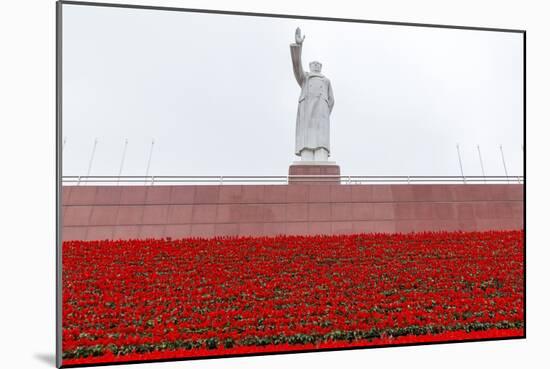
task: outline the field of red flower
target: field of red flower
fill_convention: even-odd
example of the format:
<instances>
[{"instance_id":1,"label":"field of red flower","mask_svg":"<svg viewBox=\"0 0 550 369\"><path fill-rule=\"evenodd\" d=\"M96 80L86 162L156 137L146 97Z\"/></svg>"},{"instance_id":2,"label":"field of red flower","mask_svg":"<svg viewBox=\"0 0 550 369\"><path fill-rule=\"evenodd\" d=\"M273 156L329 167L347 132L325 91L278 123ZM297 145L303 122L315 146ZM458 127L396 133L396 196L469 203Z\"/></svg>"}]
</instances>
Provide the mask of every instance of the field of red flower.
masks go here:
<instances>
[{"instance_id":1,"label":"field of red flower","mask_svg":"<svg viewBox=\"0 0 550 369\"><path fill-rule=\"evenodd\" d=\"M210 356L396 344L513 337L521 337L524 333L523 231L491 231L487 232L443 232L408 234L365 234L330 236L239 237L206 239L156 239L121 241L69 241L63 243L63 365Z\"/></svg>"}]
</instances>

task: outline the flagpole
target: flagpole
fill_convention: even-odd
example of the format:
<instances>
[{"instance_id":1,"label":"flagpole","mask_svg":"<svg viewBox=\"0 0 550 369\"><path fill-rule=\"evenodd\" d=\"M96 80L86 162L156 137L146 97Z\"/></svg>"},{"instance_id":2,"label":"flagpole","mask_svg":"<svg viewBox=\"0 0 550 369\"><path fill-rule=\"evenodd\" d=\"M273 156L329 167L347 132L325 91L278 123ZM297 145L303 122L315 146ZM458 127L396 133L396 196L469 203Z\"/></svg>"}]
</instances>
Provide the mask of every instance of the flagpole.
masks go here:
<instances>
[{"instance_id":1,"label":"flagpole","mask_svg":"<svg viewBox=\"0 0 550 369\"><path fill-rule=\"evenodd\" d=\"M125 141L122 156L119 170L118 174L117 185L119 184L122 171L125 160L126 153L128 144L128 140L126 137Z\"/></svg>"},{"instance_id":2,"label":"flagpole","mask_svg":"<svg viewBox=\"0 0 550 369\"><path fill-rule=\"evenodd\" d=\"M503 164L506 177L507 177L507 182L509 183L508 173L507 169L504 155L502 145L501 143L499 146L501 154Z\"/></svg>"},{"instance_id":3,"label":"flagpole","mask_svg":"<svg viewBox=\"0 0 550 369\"><path fill-rule=\"evenodd\" d=\"M144 186L147 182L147 178L149 174L150 167L153 150L155 142L154 138L153 140L152 138L151 145L148 161L146 170Z\"/></svg>"},{"instance_id":4,"label":"flagpole","mask_svg":"<svg viewBox=\"0 0 550 369\"><path fill-rule=\"evenodd\" d=\"M98 141L98 140L96 137L94 140L94 143L91 155L87 172L86 177L86 181L88 181L88 178L90 174L95 154Z\"/></svg>"},{"instance_id":5,"label":"flagpole","mask_svg":"<svg viewBox=\"0 0 550 369\"><path fill-rule=\"evenodd\" d=\"M459 146L458 142L456 145L456 149L457 149L459 163L461 174L463 178L464 183L466 183L466 178L465 180L463 169L461 157Z\"/></svg>"}]
</instances>

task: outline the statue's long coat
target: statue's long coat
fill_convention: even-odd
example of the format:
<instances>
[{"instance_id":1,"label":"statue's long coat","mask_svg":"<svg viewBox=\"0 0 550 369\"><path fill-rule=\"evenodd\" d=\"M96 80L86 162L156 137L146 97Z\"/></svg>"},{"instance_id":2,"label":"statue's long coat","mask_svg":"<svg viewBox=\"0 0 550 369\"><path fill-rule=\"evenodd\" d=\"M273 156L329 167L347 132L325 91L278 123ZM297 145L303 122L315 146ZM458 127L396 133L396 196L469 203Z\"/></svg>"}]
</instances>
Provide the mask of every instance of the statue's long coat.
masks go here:
<instances>
[{"instance_id":1,"label":"statue's long coat","mask_svg":"<svg viewBox=\"0 0 550 369\"><path fill-rule=\"evenodd\" d=\"M296 155L300 156L300 151L306 148L313 150L320 148L325 148L330 153L330 116L334 103L334 98L330 80L321 74L304 72L302 67L301 56L301 44L291 44L290 47L294 73L297 81L301 88L296 121L296 136L295 151Z\"/></svg>"}]
</instances>

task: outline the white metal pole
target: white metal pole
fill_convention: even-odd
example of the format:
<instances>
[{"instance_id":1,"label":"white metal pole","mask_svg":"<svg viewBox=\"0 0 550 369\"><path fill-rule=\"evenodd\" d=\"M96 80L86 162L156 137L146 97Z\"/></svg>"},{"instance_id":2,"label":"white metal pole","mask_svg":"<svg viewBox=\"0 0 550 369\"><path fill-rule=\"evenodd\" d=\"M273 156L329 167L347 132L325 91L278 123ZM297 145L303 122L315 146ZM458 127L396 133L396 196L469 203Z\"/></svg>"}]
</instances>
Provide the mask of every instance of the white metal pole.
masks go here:
<instances>
[{"instance_id":1,"label":"white metal pole","mask_svg":"<svg viewBox=\"0 0 550 369\"><path fill-rule=\"evenodd\" d=\"M466 183L466 180L464 176L463 168L461 159L460 148L459 150L459 145L457 142L456 147L457 150L459 163L461 174L463 178L464 183Z\"/></svg>"},{"instance_id":2,"label":"white metal pole","mask_svg":"<svg viewBox=\"0 0 550 369\"><path fill-rule=\"evenodd\" d=\"M507 167L506 166L505 159L503 151L502 145L503 144L499 145L500 150L503 164L506 177L507 177L507 182L509 183Z\"/></svg>"},{"instance_id":3,"label":"white metal pole","mask_svg":"<svg viewBox=\"0 0 550 369\"><path fill-rule=\"evenodd\" d=\"M483 163L482 157L479 144L478 143L477 148L478 154L483 177L484 177L484 181L486 184L486 176Z\"/></svg>"},{"instance_id":4,"label":"white metal pole","mask_svg":"<svg viewBox=\"0 0 550 369\"><path fill-rule=\"evenodd\" d=\"M147 166L146 171L144 184L148 183L147 182L147 178L149 174L149 172L151 161L154 145L155 142L154 139L152 139L150 151Z\"/></svg>"},{"instance_id":5,"label":"white metal pole","mask_svg":"<svg viewBox=\"0 0 550 369\"><path fill-rule=\"evenodd\" d=\"M122 155L121 162L118 174L117 185L119 184L121 175L123 169L123 165L124 165L127 148L128 143L128 139L126 137L125 141Z\"/></svg>"},{"instance_id":6,"label":"white metal pole","mask_svg":"<svg viewBox=\"0 0 550 369\"><path fill-rule=\"evenodd\" d=\"M88 178L90 175L91 170L93 161L95 154L98 141L98 140L96 137L94 140L94 143L91 155L87 172L86 177L86 183L88 179Z\"/></svg>"}]
</instances>

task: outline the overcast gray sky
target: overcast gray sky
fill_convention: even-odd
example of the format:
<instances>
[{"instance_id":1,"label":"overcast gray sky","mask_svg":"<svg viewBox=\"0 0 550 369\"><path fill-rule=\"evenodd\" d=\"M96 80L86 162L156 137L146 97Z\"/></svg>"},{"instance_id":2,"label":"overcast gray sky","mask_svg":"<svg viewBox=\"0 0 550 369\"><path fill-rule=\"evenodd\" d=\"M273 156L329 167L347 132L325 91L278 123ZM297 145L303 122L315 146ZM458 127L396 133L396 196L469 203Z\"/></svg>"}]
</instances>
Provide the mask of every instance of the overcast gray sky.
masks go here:
<instances>
[{"instance_id":1,"label":"overcast gray sky","mask_svg":"<svg viewBox=\"0 0 550 369\"><path fill-rule=\"evenodd\" d=\"M149 175L285 175L291 162L300 159L293 154L297 101L300 91L292 72L289 44L294 42L294 30L299 25L305 35L303 63L319 59L323 64L323 72L332 82L336 102L331 117L331 159L340 164L342 175L460 175L456 145L460 144L465 175L482 175L476 145L480 144L486 175L505 175L499 149L502 143L509 175L522 175L523 109L523 50L521 34L509 33L224 15L63 5L63 135L66 139L63 161L63 175L86 175L95 137L98 141L91 175L117 175L119 170L125 139L129 142L122 175L145 175L152 138L155 142Z\"/></svg>"}]
</instances>

